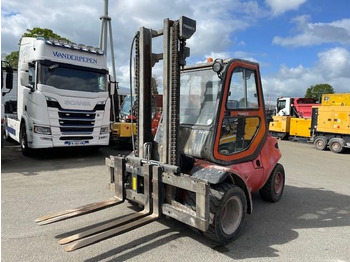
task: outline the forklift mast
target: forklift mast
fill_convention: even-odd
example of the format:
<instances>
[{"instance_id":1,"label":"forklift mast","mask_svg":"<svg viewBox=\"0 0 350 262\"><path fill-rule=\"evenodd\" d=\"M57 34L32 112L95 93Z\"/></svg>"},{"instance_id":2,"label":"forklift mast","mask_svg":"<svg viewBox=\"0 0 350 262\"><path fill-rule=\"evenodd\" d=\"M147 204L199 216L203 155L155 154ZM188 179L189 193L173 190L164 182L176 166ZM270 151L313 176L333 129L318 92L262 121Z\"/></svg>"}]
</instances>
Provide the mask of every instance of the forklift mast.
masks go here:
<instances>
[{"instance_id":1,"label":"forklift mast","mask_svg":"<svg viewBox=\"0 0 350 262\"><path fill-rule=\"evenodd\" d=\"M178 144L179 124L180 78L180 67L184 67L186 63L185 59L189 56L190 51L186 44L186 40L190 38L194 33L196 29L196 21L183 16L179 20L173 21L165 18L162 30L157 31L143 27L140 29L139 36L136 41L135 75L136 111L138 121L137 126L137 132L135 156L145 159L149 159L158 160L162 163L179 166L179 148ZM152 126L151 128L152 114L152 92L151 88L152 68L156 62L163 59L163 101L162 126L162 141L159 154L159 160L154 156L158 155L153 145ZM159 54L152 53L152 38L163 36L163 53Z\"/></svg>"}]
</instances>

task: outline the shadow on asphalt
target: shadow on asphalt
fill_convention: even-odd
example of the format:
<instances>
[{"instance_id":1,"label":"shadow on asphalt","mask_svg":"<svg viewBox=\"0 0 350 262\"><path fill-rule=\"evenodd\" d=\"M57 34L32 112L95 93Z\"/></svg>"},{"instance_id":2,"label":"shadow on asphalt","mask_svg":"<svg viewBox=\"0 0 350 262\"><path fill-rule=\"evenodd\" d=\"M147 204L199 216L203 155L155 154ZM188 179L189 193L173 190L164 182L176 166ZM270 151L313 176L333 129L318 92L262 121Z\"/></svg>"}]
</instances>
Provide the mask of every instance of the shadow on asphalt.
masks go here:
<instances>
[{"instance_id":1,"label":"shadow on asphalt","mask_svg":"<svg viewBox=\"0 0 350 262\"><path fill-rule=\"evenodd\" d=\"M140 256L144 253L171 242L171 247L175 249L180 248L177 243L183 243L180 239L189 237L202 244L233 259L247 259L256 258L279 257L278 245L283 245L297 239L299 236L298 230L303 229L311 229L323 231L327 228L338 227L346 227L350 226L350 196L340 194L322 189L302 188L290 186L286 186L284 195L280 202L276 203L268 203L261 200L258 193L253 193L254 209L253 214L247 216L247 220L244 228L240 236L232 243L226 246L219 246L197 233L193 230L180 222L162 217L157 221L167 227L167 229L160 230L127 243L85 261L89 262L102 260L113 261L123 261ZM78 233L89 228L84 228L57 236L57 238L65 237L73 233ZM123 237L117 235L115 243L119 243L117 237ZM106 221L96 225L104 224L111 221Z\"/></svg>"}]
</instances>

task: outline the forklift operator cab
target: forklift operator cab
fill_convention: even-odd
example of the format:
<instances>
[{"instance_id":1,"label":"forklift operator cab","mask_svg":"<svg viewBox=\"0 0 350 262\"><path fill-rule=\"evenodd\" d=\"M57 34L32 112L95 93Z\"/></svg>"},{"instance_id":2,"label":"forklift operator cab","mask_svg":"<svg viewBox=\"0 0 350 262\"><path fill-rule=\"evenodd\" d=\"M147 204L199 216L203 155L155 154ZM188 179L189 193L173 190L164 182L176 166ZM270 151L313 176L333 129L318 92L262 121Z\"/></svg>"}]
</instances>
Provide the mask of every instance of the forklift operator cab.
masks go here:
<instances>
[{"instance_id":1,"label":"forklift operator cab","mask_svg":"<svg viewBox=\"0 0 350 262\"><path fill-rule=\"evenodd\" d=\"M180 97L180 138L184 154L203 159L219 164L226 165L255 159L267 137L263 96L261 92L261 87L258 64L236 59L224 62L218 59L213 63L185 68L181 74ZM214 72L215 68L221 68L219 72Z\"/></svg>"}]
</instances>

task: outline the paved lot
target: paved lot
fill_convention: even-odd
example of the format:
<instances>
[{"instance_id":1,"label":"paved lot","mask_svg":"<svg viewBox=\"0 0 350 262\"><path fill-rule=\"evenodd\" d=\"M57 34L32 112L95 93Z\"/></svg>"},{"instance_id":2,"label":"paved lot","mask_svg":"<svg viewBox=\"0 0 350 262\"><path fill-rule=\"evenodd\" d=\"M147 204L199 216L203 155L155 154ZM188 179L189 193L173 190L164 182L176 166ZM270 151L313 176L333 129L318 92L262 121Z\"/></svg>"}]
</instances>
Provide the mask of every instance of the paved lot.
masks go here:
<instances>
[{"instance_id":1,"label":"paved lot","mask_svg":"<svg viewBox=\"0 0 350 262\"><path fill-rule=\"evenodd\" d=\"M280 145L283 155L281 162L286 169L287 177L285 192L281 202L274 204L264 202L254 193L254 213L247 217L247 222L241 236L233 243L225 247L218 246L200 236L179 222L169 219L163 218L146 226L88 247L68 253L57 243L58 239L76 232L90 225L112 220L115 216L129 213L133 211L128 204L54 224L43 226L35 225L34 219L45 214L89 203L103 200L111 196L106 187L108 180L104 159L107 155L128 152L117 148L107 148L94 153L83 150L44 151L38 156L30 158L22 157L18 145L7 143L1 152L1 239L2 243L1 258L3 262L10 261L36 262L41 261L233 261L350 261L350 152L343 154L335 154L328 151L315 151L311 145L281 141Z\"/></svg>"}]
</instances>

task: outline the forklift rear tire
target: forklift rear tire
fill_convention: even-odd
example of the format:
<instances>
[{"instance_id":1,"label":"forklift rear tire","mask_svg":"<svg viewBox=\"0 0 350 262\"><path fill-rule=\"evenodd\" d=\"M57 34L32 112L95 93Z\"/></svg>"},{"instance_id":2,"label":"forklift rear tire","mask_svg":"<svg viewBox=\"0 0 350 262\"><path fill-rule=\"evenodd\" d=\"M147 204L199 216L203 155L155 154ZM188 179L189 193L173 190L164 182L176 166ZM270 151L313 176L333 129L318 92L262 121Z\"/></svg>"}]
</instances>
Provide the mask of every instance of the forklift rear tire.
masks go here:
<instances>
[{"instance_id":1,"label":"forklift rear tire","mask_svg":"<svg viewBox=\"0 0 350 262\"><path fill-rule=\"evenodd\" d=\"M330 150L334 153L341 153L344 149L343 144L344 146L345 142L342 138L332 138L329 142L329 146Z\"/></svg>"},{"instance_id":2,"label":"forklift rear tire","mask_svg":"<svg viewBox=\"0 0 350 262\"><path fill-rule=\"evenodd\" d=\"M316 137L316 138L314 142L314 145L317 150L325 150L327 147L327 138L324 136L320 136Z\"/></svg>"},{"instance_id":3,"label":"forklift rear tire","mask_svg":"<svg viewBox=\"0 0 350 262\"><path fill-rule=\"evenodd\" d=\"M262 199L269 202L275 202L279 201L282 195L284 190L285 180L285 172L283 167L281 164L277 163L269 178L265 184L259 191L259 193Z\"/></svg>"},{"instance_id":4,"label":"forklift rear tire","mask_svg":"<svg viewBox=\"0 0 350 262\"><path fill-rule=\"evenodd\" d=\"M210 191L210 203L209 226L208 230L202 234L208 238L211 239L220 244L228 244L237 238L243 227L246 219L247 209L247 200L244 191L240 188L230 184L222 183L217 185L212 185Z\"/></svg>"}]
</instances>

